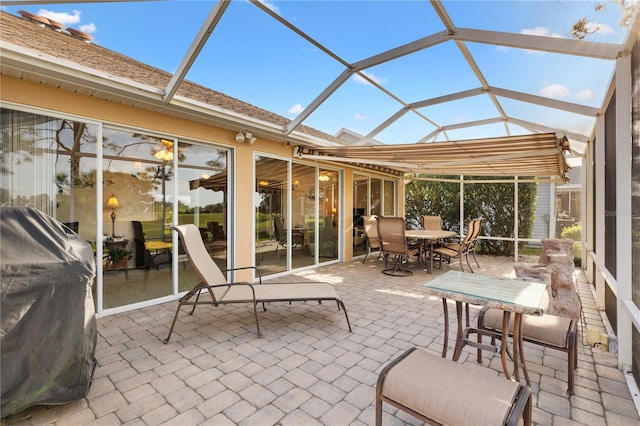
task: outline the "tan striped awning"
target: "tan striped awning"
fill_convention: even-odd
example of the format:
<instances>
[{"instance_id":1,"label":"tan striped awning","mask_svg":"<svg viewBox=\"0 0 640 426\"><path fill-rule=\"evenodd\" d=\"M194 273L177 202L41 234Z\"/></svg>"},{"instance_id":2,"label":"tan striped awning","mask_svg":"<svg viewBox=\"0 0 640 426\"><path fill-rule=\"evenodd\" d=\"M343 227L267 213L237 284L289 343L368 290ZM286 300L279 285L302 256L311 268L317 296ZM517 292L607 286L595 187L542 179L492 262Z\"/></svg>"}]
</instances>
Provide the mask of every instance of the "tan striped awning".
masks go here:
<instances>
[{"instance_id":1,"label":"tan striped awning","mask_svg":"<svg viewBox=\"0 0 640 426\"><path fill-rule=\"evenodd\" d=\"M355 164L366 164L386 167L410 173L444 175L490 176L518 176L559 177L563 180L568 180L567 173L570 168L567 163L565 155L570 148L567 136L559 136L554 133L544 133L518 136L460 141L397 145L376 145L314 148L315 149L297 148L298 157L344 162Z\"/></svg>"}]
</instances>

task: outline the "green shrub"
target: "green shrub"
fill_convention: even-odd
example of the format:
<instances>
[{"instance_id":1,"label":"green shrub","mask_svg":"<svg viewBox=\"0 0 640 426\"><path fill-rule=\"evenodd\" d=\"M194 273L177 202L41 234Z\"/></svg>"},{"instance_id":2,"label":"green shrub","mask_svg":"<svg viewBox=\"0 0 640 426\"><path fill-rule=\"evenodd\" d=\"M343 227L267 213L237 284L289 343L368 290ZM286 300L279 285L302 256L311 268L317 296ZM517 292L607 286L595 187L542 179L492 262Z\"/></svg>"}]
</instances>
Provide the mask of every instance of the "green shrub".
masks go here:
<instances>
[{"instance_id":1,"label":"green shrub","mask_svg":"<svg viewBox=\"0 0 640 426\"><path fill-rule=\"evenodd\" d=\"M570 239L576 241L581 241L582 237L581 223L579 221L577 224L565 227L562 231L561 233L561 237L564 238Z\"/></svg>"},{"instance_id":2,"label":"green shrub","mask_svg":"<svg viewBox=\"0 0 640 426\"><path fill-rule=\"evenodd\" d=\"M483 218L481 235L513 238L514 220L514 183L490 182L494 180L503 180L503 177L485 177L480 179L486 183L469 183L473 178L466 177L464 188L464 224L475 218ZM437 181L416 180L405 185L405 218L409 228L420 229L422 215L441 215L444 228L459 232L460 200L460 185L456 180L460 177L454 176L440 176L440 178L447 178L451 181ZM536 207L537 183L520 183L518 198L519 221L518 226L520 237L530 237L533 229L534 215ZM515 253L514 241L484 240L480 239L476 250L484 254L510 256Z\"/></svg>"}]
</instances>

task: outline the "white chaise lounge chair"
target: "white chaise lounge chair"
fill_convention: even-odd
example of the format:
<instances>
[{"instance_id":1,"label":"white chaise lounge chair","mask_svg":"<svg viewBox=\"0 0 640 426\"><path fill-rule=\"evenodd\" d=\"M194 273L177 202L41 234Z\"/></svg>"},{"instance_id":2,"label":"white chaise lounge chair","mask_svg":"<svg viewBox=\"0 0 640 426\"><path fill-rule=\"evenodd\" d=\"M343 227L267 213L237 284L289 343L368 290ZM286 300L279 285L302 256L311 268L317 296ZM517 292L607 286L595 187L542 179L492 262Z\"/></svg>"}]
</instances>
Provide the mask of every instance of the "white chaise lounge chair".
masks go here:
<instances>
[{"instance_id":1,"label":"white chaise lounge chair","mask_svg":"<svg viewBox=\"0 0 640 426\"><path fill-rule=\"evenodd\" d=\"M202 281L181 298L167 337L164 341L165 345L169 341L181 307L186 305L193 306L192 313L196 305L204 304L215 306L234 303L251 303L253 306L258 336L261 337L257 308L257 303L262 303L266 312L266 303L274 302L317 301L333 300L337 302L338 310L343 309L350 332L351 328L346 310L333 285L326 283L263 283L257 270L259 282L254 284L246 282L228 282L223 274L211 257L203 243L199 229L193 224L175 226L171 228L178 233L187 257L193 268L199 276ZM210 296L203 300L199 300L201 294ZM242 267L233 270L247 269L255 267ZM195 300L191 300L195 295Z\"/></svg>"}]
</instances>

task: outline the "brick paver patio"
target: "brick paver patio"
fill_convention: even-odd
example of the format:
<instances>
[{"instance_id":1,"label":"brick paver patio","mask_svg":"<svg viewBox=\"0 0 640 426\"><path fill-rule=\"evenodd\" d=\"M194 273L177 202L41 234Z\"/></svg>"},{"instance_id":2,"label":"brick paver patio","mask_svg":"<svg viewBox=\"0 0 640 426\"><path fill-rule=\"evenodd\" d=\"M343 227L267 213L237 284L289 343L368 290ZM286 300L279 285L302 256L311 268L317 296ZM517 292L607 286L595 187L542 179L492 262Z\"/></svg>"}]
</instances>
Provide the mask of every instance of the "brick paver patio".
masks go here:
<instances>
[{"instance_id":1,"label":"brick paver patio","mask_svg":"<svg viewBox=\"0 0 640 426\"><path fill-rule=\"evenodd\" d=\"M109 425L128 424L153 425L167 424L180 425L373 425L375 385L379 371L387 362L412 346L419 346L439 355L442 349L443 321L441 301L422 294L421 284L433 276L416 267L413 277L399 278L382 275L383 262L372 257L364 265L357 260L301 272L276 281L326 281L334 284L346 305L353 329L350 334L343 314L334 303L274 304L259 315L264 338L258 338L250 305L199 307L193 316L181 313L170 343L163 345L177 303L173 302L98 319L97 367L89 394L85 399L59 406L34 407L3 420L3 424ZM639 425L640 418L623 373L616 368L616 356L585 345L582 338L579 344L575 395L567 397L566 353L524 344L532 382L534 423L541 425ZM581 275L576 273L587 328L606 330L595 307L591 290ZM480 256L481 273L514 277L512 263L507 259ZM409 416L385 404L384 425L421 424ZM485 353L484 365L501 374L499 358ZM475 351L466 347L460 362L475 364ZM436 271L435 275L457 267L455 263Z\"/></svg>"}]
</instances>

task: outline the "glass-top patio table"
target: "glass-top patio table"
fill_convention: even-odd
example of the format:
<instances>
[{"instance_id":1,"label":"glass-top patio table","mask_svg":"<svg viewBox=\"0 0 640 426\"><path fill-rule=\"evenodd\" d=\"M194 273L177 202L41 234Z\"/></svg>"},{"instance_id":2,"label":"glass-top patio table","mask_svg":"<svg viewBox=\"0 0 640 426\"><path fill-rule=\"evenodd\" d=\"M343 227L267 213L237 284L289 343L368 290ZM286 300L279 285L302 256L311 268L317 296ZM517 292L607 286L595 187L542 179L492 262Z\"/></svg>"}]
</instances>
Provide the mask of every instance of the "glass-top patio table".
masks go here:
<instances>
[{"instance_id":1,"label":"glass-top patio table","mask_svg":"<svg viewBox=\"0 0 640 426\"><path fill-rule=\"evenodd\" d=\"M405 230L405 238L413 238L421 240L422 247L420 252L428 272L429 273L433 273L433 247L435 243L442 241L457 235L455 232L443 230ZM426 260L427 250L426 249L428 243L429 248L428 252L431 264L427 265Z\"/></svg>"},{"instance_id":2,"label":"glass-top patio table","mask_svg":"<svg viewBox=\"0 0 640 426\"><path fill-rule=\"evenodd\" d=\"M507 363L507 344L509 333L510 314L514 313L513 330L513 359L515 379L520 382L519 367L520 362L528 385L530 382L523 353L522 324L522 315L542 315L547 308L549 301L547 289L545 284L456 271L450 271L423 284L423 288L426 294L442 297L444 312L444 341L442 357L446 357L447 352L449 323L448 319L447 298L456 301L457 329L456 344L452 360L457 361L461 354L463 347L467 345L486 350L500 351L503 370L507 379L511 379ZM468 304L480 305L490 308L495 308L503 310L503 323L501 343L500 348L482 343L482 335L496 335L486 330L479 330L469 325L469 317ZM462 329L462 303L466 304L466 329ZM479 341L475 342L469 340L469 333L476 333Z\"/></svg>"}]
</instances>

